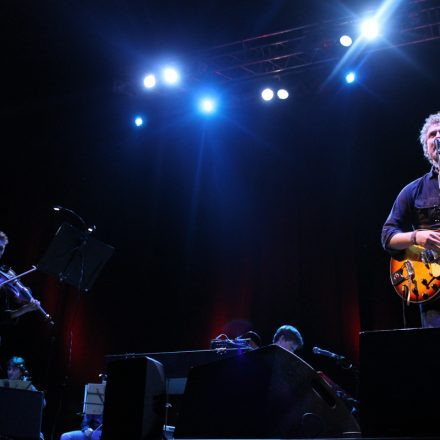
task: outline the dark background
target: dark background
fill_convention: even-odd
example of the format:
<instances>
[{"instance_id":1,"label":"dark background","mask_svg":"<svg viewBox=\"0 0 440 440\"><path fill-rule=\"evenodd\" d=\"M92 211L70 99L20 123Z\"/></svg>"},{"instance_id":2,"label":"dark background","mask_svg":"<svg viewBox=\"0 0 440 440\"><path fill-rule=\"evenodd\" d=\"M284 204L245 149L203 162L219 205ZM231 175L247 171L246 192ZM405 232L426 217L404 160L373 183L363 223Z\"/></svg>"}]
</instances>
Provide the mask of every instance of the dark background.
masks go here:
<instances>
[{"instance_id":1,"label":"dark background","mask_svg":"<svg viewBox=\"0 0 440 440\"><path fill-rule=\"evenodd\" d=\"M38 262L63 220L79 226L75 218L51 210L57 204L73 209L97 228L93 236L117 249L89 293L83 294L43 273L34 273L24 280L55 320L52 330L35 314L24 316L2 347L2 361L14 354L25 356L37 386L48 391L44 430L48 437L78 426L84 383L97 381L105 354L208 349L210 339L223 332L233 337L253 328L268 344L279 325L289 323L298 327L305 338L304 358L355 393L355 381L327 360L314 358L309 352L315 344L358 360L358 333L362 330L398 328L403 326L401 302L389 284L388 257L380 247L380 229L400 188L429 169L416 138L426 116L439 110L438 41L366 54L358 60L359 82L349 87L338 76L321 88L333 65L284 79L293 90L297 80L319 85L284 102L264 103L240 94L240 87L225 89L220 114L206 120L194 112L190 86L181 92L151 95L132 91L123 93L114 85L131 78L134 83L164 54L187 56L212 46L354 12L359 13L376 2L308 2L304 7L293 1L106 1L7 2L1 6L6 42L2 48L2 182L3 204L0 228L9 235L10 244L3 259L19 272ZM140 110L149 119L145 128L135 129L131 117ZM419 325L417 310L413 307L406 310L409 327Z\"/></svg>"}]
</instances>

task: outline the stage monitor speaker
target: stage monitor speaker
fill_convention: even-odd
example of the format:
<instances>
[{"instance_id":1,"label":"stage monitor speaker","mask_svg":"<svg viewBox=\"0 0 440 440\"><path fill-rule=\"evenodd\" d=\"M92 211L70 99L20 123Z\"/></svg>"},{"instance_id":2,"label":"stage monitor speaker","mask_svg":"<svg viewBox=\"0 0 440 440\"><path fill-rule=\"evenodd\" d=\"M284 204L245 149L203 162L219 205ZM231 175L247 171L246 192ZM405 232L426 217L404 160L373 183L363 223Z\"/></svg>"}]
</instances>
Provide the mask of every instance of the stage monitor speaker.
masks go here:
<instances>
[{"instance_id":1,"label":"stage monitor speaker","mask_svg":"<svg viewBox=\"0 0 440 440\"><path fill-rule=\"evenodd\" d=\"M43 403L43 392L18 389L0 387L0 438L10 438L22 440L38 440L40 437Z\"/></svg>"},{"instance_id":2,"label":"stage monitor speaker","mask_svg":"<svg viewBox=\"0 0 440 440\"><path fill-rule=\"evenodd\" d=\"M108 365L104 407L103 427L102 440L113 440L128 439L132 440L161 439L165 417L165 379L162 363L147 357L113 361Z\"/></svg>"},{"instance_id":3,"label":"stage monitor speaker","mask_svg":"<svg viewBox=\"0 0 440 440\"><path fill-rule=\"evenodd\" d=\"M371 437L440 437L439 408L440 384L439 376L440 368L440 358L438 351L440 336L440 328L427 328L425 329L405 329L363 332L360 337L360 376L361 380L360 399L361 407L360 416L363 435Z\"/></svg>"},{"instance_id":4,"label":"stage monitor speaker","mask_svg":"<svg viewBox=\"0 0 440 440\"><path fill-rule=\"evenodd\" d=\"M320 436L328 436L359 435L359 426L344 404L314 370L299 357L275 345L271 345L238 356L195 368L190 372L175 433L175 438L312 438Z\"/></svg>"}]
</instances>

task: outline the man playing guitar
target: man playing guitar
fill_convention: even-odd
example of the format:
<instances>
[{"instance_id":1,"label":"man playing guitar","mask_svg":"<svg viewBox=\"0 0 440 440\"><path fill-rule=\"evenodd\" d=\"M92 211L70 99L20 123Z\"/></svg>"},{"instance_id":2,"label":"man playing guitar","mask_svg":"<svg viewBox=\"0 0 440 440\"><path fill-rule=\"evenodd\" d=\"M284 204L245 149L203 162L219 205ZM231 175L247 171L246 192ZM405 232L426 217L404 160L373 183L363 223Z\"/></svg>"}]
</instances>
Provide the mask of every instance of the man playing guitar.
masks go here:
<instances>
[{"instance_id":1,"label":"man playing guitar","mask_svg":"<svg viewBox=\"0 0 440 440\"><path fill-rule=\"evenodd\" d=\"M439 175L440 145L440 112L428 116L421 130L419 139L422 145L425 156L432 166L431 170L426 174L405 186L399 194L383 227L381 239L383 247L400 262L396 268L391 270L392 285L402 287L402 295L407 301L420 303L422 327L440 327L440 304L438 292L440 288L440 183ZM417 281L414 264L419 264L426 272L422 279ZM404 255L409 250L415 254L414 259L405 255L408 259L403 263Z\"/></svg>"}]
</instances>

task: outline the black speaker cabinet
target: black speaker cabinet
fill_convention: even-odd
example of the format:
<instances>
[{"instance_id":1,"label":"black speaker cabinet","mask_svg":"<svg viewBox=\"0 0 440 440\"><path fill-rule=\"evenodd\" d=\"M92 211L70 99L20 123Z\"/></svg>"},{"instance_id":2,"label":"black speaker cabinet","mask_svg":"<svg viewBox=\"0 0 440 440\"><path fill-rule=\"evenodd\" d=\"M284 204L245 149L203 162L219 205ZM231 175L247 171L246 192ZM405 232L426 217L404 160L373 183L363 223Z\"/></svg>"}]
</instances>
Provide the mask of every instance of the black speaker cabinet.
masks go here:
<instances>
[{"instance_id":1,"label":"black speaker cabinet","mask_svg":"<svg viewBox=\"0 0 440 440\"><path fill-rule=\"evenodd\" d=\"M165 378L162 364L147 357L112 361L108 366L104 408L102 440L113 440L128 439L132 440L161 439L165 416Z\"/></svg>"},{"instance_id":2,"label":"black speaker cabinet","mask_svg":"<svg viewBox=\"0 0 440 440\"><path fill-rule=\"evenodd\" d=\"M40 437L42 414L43 404L44 397L42 392L26 390L7 388L0 387L0 437L12 438L23 440L38 440Z\"/></svg>"},{"instance_id":3,"label":"black speaker cabinet","mask_svg":"<svg viewBox=\"0 0 440 440\"><path fill-rule=\"evenodd\" d=\"M307 438L322 436L341 436L348 433L359 434L359 426L342 402L314 370L299 357L275 345L271 345L251 352L203 366L193 368L189 375L175 434L176 438Z\"/></svg>"},{"instance_id":4,"label":"black speaker cabinet","mask_svg":"<svg viewBox=\"0 0 440 440\"><path fill-rule=\"evenodd\" d=\"M367 436L399 437L424 436L439 438L440 432L439 406L440 388L440 359L439 352L440 328L427 328L425 329L405 329L363 332L360 337L361 358L360 369L361 387L360 392L362 433Z\"/></svg>"}]
</instances>

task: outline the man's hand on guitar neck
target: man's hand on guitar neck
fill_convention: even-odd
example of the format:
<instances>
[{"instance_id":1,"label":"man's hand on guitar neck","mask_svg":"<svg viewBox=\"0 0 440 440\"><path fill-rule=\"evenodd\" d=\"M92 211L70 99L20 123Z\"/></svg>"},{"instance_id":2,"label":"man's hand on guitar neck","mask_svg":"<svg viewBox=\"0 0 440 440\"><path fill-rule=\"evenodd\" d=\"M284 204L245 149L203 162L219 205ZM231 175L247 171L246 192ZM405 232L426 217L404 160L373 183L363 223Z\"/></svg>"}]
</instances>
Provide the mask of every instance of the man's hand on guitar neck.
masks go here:
<instances>
[{"instance_id":1,"label":"man's hand on guitar neck","mask_svg":"<svg viewBox=\"0 0 440 440\"><path fill-rule=\"evenodd\" d=\"M395 234L389 241L389 245L392 249L401 250L405 249L413 245L418 245L428 249L440 252L440 231L428 230L418 230L410 232L400 233Z\"/></svg>"}]
</instances>

